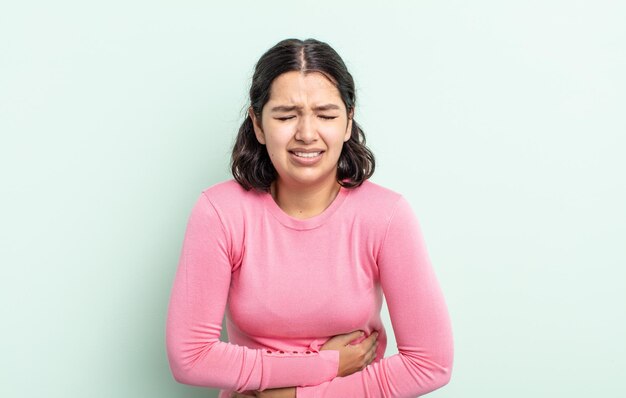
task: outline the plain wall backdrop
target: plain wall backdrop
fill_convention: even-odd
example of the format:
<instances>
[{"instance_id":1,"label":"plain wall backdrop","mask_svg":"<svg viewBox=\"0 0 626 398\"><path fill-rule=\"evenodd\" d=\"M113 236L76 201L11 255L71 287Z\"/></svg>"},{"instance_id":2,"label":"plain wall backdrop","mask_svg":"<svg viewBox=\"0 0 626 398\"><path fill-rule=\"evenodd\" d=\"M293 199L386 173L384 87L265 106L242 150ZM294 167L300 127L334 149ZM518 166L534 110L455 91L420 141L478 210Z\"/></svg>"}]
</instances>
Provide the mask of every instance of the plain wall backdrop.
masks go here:
<instances>
[{"instance_id":1,"label":"plain wall backdrop","mask_svg":"<svg viewBox=\"0 0 626 398\"><path fill-rule=\"evenodd\" d=\"M0 6L0 168L1 351L0 397L216 397L214 390L177 384L169 373L164 340L166 312L187 218L195 199L204 188L228 178L230 149L247 105L246 97L255 61L280 39L313 37L331 44L343 58L357 83L357 117L379 162L373 181L406 195L421 222L429 253L446 297L454 328L456 356L451 383L432 397L625 397L626 387L619 381L626 368L626 157L626 3L617 1L474 1L302 2L118 1L96 2L3 1ZM391 339L387 355L397 352Z\"/></svg>"}]
</instances>

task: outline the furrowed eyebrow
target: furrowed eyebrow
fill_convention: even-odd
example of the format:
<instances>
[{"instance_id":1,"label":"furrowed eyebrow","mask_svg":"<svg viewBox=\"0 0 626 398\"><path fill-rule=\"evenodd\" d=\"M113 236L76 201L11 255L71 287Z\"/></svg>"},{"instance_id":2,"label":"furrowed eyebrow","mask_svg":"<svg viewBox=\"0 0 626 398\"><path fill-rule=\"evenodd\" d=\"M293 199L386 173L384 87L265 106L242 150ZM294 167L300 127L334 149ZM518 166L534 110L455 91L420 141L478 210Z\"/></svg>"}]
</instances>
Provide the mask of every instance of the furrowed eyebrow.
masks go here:
<instances>
[{"instance_id":1,"label":"furrowed eyebrow","mask_svg":"<svg viewBox=\"0 0 626 398\"><path fill-rule=\"evenodd\" d=\"M302 108L295 106L290 106L282 105L271 108L270 112L289 112L297 109L301 109Z\"/></svg>"},{"instance_id":2,"label":"furrowed eyebrow","mask_svg":"<svg viewBox=\"0 0 626 398\"><path fill-rule=\"evenodd\" d=\"M314 108L314 110L320 110L324 111L325 110L330 110L335 109L337 110L341 108L338 105L334 104L324 104L326 105L321 105Z\"/></svg>"},{"instance_id":3,"label":"furrowed eyebrow","mask_svg":"<svg viewBox=\"0 0 626 398\"><path fill-rule=\"evenodd\" d=\"M288 112L296 110L300 111L303 107L292 105L294 106L280 105L272 108L271 108L270 112ZM314 110L319 111L323 111L336 109L340 109L339 105L333 104L323 104L325 105L320 105L313 108Z\"/></svg>"}]
</instances>

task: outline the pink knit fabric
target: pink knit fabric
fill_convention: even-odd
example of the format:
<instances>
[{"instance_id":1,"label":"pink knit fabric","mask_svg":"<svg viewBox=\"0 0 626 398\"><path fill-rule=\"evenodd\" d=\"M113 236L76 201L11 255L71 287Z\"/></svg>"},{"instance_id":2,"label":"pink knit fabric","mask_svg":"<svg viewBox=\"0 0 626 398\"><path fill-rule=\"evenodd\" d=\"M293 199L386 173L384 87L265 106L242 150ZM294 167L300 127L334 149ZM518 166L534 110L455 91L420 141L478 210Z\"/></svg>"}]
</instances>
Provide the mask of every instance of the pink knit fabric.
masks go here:
<instances>
[{"instance_id":1,"label":"pink knit fabric","mask_svg":"<svg viewBox=\"0 0 626 398\"><path fill-rule=\"evenodd\" d=\"M354 189L342 188L330 206L322 214L303 220L294 218L282 211L269 194L245 190L233 179L206 188L199 196L190 214L170 300L166 329L167 353L174 378L181 383L222 389L220 398L229 397L232 391L240 392L297 385L297 397L416 397L437 389L449 382L453 358L452 332L446 304L430 261L418 221L409 204L400 194L369 181ZM376 360L364 370L345 377L337 377L339 351L319 349L331 336L355 331L380 332ZM398 354L383 358L388 338L379 316L384 291L398 346ZM222 320L225 314L229 343L219 341Z\"/></svg>"}]
</instances>

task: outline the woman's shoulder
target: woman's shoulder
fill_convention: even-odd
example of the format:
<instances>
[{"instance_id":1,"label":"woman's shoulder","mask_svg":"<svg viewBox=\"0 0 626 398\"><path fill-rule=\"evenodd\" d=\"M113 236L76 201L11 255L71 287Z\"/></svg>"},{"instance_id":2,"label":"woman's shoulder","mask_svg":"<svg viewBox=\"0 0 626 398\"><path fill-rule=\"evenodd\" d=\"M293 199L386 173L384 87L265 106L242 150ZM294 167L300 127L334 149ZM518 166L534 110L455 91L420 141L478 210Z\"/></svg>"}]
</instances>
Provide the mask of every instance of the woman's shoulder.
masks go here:
<instances>
[{"instance_id":1,"label":"woman's shoulder","mask_svg":"<svg viewBox=\"0 0 626 398\"><path fill-rule=\"evenodd\" d=\"M241 196L245 196L253 191L246 191L235 179L231 178L226 180L215 183L203 189L202 193L217 199L223 197Z\"/></svg>"},{"instance_id":2,"label":"woman's shoulder","mask_svg":"<svg viewBox=\"0 0 626 398\"><path fill-rule=\"evenodd\" d=\"M407 197L401 193L389 188L370 182L365 181L362 185L362 190L354 192L356 199L354 202L353 210L358 217L361 224L374 231L382 232L381 238L385 236L392 222L396 225L411 225L417 221L417 215Z\"/></svg>"},{"instance_id":3,"label":"woman's shoulder","mask_svg":"<svg viewBox=\"0 0 626 398\"><path fill-rule=\"evenodd\" d=\"M404 209L407 203L405 197L400 193L392 189L370 181L366 180L358 187L353 189L349 196L347 212L351 214L359 219L359 223L367 227L375 230L379 227L385 229L389 222L400 209Z\"/></svg>"},{"instance_id":4,"label":"woman's shoulder","mask_svg":"<svg viewBox=\"0 0 626 398\"><path fill-rule=\"evenodd\" d=\"M389 188L373 182L369 180L365 180L359 187L352 189L354 190L351 194L355 202L362 206L379 210L393 208L403 196L401 193Z\"/></svg>"},{"instance_id":5,"label":"woman's shoulder","mask_svg":"<svg viewBox=\"0 0 626 398\"><path fill-rule=\"evenodd\" d=\"M240 185L236 180L231 178L211 185L203 189L202 192L216 208L227 209L231 209L240 208L242 204L246 203L250 204L261 203L263 193L253 189L247 190Z\"/></svg>"}]
</instances>

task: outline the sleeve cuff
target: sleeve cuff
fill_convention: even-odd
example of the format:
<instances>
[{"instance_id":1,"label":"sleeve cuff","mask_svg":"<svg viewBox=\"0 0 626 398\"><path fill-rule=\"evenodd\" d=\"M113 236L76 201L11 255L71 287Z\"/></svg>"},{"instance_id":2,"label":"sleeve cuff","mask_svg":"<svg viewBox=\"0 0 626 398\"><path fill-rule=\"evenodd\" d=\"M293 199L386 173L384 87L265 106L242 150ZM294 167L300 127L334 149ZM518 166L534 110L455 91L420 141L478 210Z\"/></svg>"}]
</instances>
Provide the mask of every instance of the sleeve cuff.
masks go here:
<instances>
[{"instance_id":1,"label":"sleeve cuff","mask_svg":"<svg viewBox=\"0 0 626 398\"><path fill-rule=\"evenodd\" d=\"M307 352L297 352L292 353L277 351L262 351L262 370L260 389L272 388L272 386L309 386L316 385L331 380L337 376L339 364L339 351L335 350L325 350L317 352L309 351Z\"/></svg>"}]
</instances>

